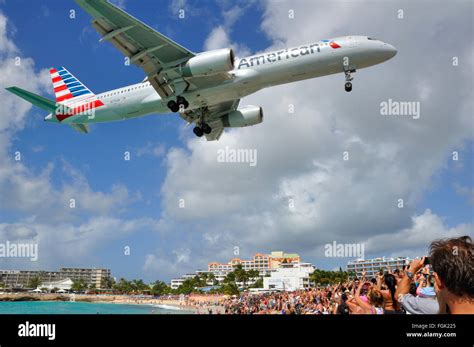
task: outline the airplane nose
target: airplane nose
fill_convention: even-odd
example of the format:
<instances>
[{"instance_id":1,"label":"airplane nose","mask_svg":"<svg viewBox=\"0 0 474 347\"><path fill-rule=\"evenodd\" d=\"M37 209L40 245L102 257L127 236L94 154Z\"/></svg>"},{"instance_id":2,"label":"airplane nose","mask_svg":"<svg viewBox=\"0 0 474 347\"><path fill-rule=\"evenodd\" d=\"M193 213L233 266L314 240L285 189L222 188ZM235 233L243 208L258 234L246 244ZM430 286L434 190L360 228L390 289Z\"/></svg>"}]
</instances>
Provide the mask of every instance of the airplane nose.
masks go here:
<instances>
[{"instance_id":1,"label":"airplane nose","mask_svg":"<svg viewBox=\"0 0 474 347\"><path fill-rule=\"evenodd\" d=\"M392 45L388 45L389 49L388 47L389 50L390 56L391 54L390 58L394 57L397 53L397 49L393 46Z\"/></svg>"},{"instance_id":2,"label":"airplane nose","mask_svg":"<svg viewBox=\"0 0 474 347\"><path fill-rule=\"evenodd\" d=\"M386 59L390 59L394 57L397 53L397 49L393 46L385 43L383 49L384 54L386 58Z\"/></svg>"}]
</instances>

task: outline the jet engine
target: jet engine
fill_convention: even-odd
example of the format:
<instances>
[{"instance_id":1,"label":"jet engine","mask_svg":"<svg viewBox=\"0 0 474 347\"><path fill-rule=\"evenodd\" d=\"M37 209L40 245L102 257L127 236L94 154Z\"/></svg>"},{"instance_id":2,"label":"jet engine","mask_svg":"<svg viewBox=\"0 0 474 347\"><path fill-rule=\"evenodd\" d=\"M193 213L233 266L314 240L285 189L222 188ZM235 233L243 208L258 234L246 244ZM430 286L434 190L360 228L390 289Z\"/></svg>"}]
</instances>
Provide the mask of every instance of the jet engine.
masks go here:
<instances>
[{"instance_id":1,"label":"jet engine","mask_svg":"<svg viewBox=\"0 0 474 347\"><path fill-rule=\"evenodd\" d=\"M190 59L181 66L181 72L184 77L188 77L205 76L230 71L234 69L234 61L235 57L232 49L227 48L225 49L214 50L201 53Z\"/></svg>"},{"instance_id":2,"label":"jet engine","mask_svg":"<svg viewBox=\"0 0 474 347\"><path fill-rule=\"evenodd\" d=\"M261 107L257 106L246 106L246 107L236 110L222 117L222 122L223 120L224 127L245 127L255 125L263 122L263 111Z\"/></svg>"}]
</instances>

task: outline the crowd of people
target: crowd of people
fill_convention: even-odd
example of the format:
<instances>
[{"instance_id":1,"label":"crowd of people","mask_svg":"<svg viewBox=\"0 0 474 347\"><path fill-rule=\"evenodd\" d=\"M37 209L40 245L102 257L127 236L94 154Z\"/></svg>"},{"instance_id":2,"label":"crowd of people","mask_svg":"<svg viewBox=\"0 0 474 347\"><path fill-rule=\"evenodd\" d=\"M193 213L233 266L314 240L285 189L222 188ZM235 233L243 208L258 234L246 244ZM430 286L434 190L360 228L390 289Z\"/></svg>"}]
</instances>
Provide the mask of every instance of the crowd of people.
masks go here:
<instances>
[{"instance_id":1,"label":"crowd of people","mask_svg":"<svg viewBox=\"0 0 474 347\"><path fill-rule=\"evenodd\" d=\"M368 278L363 271L362 276L331 286L321 286L293 292L277 292L256 294L248 293L228 298L223 302L225 314L424 314L467 313L474 314L474 247L470 237L464 237L433 241L430 247L429 256L414 260L403 268L399 268L380 273L376 277Z\"/></svg>"}]
</instances>

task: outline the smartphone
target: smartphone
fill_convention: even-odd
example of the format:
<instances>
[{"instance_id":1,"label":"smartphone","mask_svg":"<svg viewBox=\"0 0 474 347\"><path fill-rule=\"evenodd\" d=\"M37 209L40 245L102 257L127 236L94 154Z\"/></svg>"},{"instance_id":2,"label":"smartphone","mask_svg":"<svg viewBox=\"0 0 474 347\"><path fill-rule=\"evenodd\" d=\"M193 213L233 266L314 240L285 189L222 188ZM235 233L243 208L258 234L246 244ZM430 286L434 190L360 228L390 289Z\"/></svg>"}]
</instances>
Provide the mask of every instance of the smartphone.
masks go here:
<instances>
[{"instance_id":1,"label":"smartphone","mask_svg":"<svg viewBox=\"0 0 474 347\"><path fill-rule=\"evenodd\" d=\"M422 264L427 265L431 264L430 263L430 261L429 257L425 257L424 263Z\"/></svg>"}]
</instances>

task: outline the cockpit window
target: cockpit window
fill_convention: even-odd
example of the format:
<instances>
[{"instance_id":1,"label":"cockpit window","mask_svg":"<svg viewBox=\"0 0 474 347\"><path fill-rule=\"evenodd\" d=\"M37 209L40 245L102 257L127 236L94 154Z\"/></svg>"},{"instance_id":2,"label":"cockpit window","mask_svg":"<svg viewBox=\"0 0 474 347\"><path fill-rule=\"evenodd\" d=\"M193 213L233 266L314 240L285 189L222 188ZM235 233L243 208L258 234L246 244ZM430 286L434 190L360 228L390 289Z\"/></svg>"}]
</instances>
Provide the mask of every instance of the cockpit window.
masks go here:
<instances>
[{"instance_id":1,"label":"cockpit window","mask_svg":"<svg viewBox=\"0 0 474 347\"><path fill-rule=\"evenodd\" d=\"M369 40L377 40L377 39L369 37L366 38Z\"/></svg>"}]
</instances>

